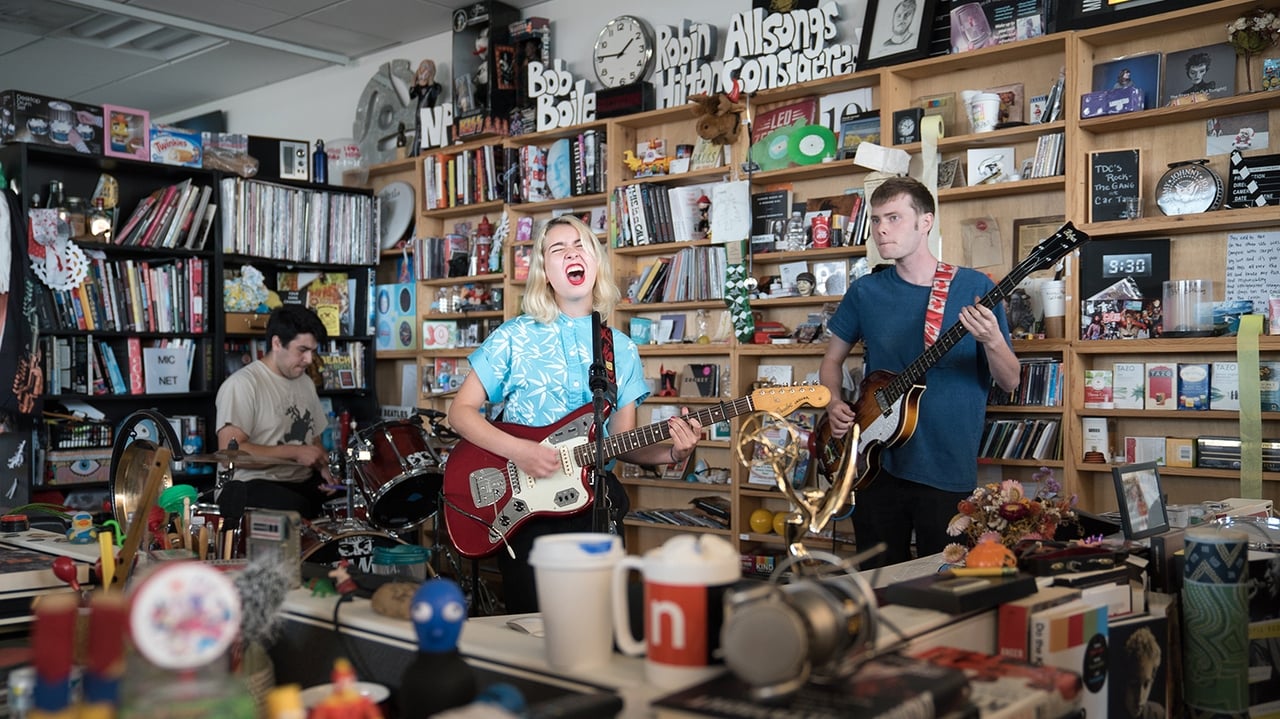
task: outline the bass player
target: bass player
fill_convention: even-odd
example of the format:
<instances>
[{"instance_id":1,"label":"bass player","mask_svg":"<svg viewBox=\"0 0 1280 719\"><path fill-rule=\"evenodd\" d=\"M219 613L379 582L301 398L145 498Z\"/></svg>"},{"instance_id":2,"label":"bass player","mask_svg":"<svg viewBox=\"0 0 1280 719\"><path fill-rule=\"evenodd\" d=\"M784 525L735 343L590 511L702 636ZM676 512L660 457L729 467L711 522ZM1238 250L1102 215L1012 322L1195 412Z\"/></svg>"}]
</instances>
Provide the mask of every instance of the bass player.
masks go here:
<instances>
[{"instance_id":1,"label":"bass player","mask_svg":"<svg viewBox=\"0 0 1280 719\"><path fill-rule=\"evenodd\" d=\"M913 362L942 332L958 321L969 333L928 371L918 407L905 410L917 413L915 430L903 445L886 449L876 480L857 492L853 522L859 550L884 542L888 549L863 568L908 561L913 531L918 557L940 552L950 540L946 529L958 506L976 486L978 445L984 424L985 406L992 381L1007 392L1018 387L1020 364L1012 349L1006 317L976 302L995 285L987 276L975 270L947 265L933 256L927 240L935 221L935 200L926 186L911 177L894 177L877 186L870 199L872 235L880 256L895 263L852 282L828 325L832 337L821 364L820 380L832 392L826 415L833 437L843 437L857 420L854 408L842 399L843 363L856 343L863 341L866 375L881 370L897 374Z\"/></svg>"}]
</instances>

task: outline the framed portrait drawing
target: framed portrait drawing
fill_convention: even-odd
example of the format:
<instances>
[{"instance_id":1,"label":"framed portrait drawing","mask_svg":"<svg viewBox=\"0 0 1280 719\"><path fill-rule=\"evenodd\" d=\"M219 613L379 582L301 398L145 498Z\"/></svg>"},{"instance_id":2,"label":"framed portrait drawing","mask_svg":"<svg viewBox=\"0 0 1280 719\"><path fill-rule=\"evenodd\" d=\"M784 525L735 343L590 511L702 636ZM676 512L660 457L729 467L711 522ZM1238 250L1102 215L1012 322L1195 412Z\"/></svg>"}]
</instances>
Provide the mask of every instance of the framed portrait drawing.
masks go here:
<instances>
[{"instance_id":1,"label":"framed portrait drawing","mask_svg":"<svg viewBox=\"0 0 1280 719\"><path fill-rule=\"evenodd\" d=\"M1063 215L1029 218L1020 218L1013 221L1014 248L1013 267L1030 257L1036 247L1047 238L1054 234L1062 225L1066 221ZM1055 273L1054 267L1030 273L1029 277L1051 279Z\"/></svg>"},{"instance_id":2,"label":"framed portrait drawing","mask_svg":"<svg viewBox=\"0 0 1280 719\"><path fill-rule=\"evenodd\" d=\"M1094 65L1091 87L1094 92L1137 86L1143 91L1145 109L1155 108L1160 100L1161 63L1162 57L1160 53L1154 52L1121 57Z\"/></svg>"},{"instance_id":3,"label":"framed portrait drawing","mask_svg":"<svg viewBox=\"0 0 1280 719\"><path fill-rule=\"evenodd\" d=\"M925 57L928 49L935 11L936 0L887 0L883 3L868 3L861 41L857 69L880 67Z\"/></svg>"},{"instance_id":4,"label":"framed portrait drawing","mask_svg":"<svg viewBox=\"0 0 1280 719\"><path fill-rule=\"evenodd\" d=\"M1230 43L1220 43L1186 50L1166 53L1162 86L1163 90L1160 106L1171 105L1179 96L1205 93L1210 100L1235 95L1236 54Z\"/></svg>"},{"instance_id":5,"label":"framed portrait drawing","mask_svg":"<svg viewBox=\"0 0 1280 719\"><path fill-rule=\"evenodd\" d=\"M1139 539L1162 533L1170 529L1156 462L1147 462L1113 467L1112 472L1121 520L1123 533L1126 539Z\"/></svg>"}]
</instances>

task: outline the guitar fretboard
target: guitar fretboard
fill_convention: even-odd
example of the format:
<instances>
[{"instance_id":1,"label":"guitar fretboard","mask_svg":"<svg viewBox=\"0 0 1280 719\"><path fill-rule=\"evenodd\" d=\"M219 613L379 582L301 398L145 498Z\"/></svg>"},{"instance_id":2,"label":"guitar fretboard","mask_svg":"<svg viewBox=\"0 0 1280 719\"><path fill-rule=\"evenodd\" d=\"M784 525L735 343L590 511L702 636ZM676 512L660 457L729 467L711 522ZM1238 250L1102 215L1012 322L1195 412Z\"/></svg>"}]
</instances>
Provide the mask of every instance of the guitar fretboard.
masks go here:
<instances>
[{"instance_id":1,"label":"guitar fretboard","mask_svg":"<svg viewBox=\"0 0 1280 719\"><path fill-rule=\"evenodd\" d=\"M624 453L664 441L670 438L669 426L667 420L606 437L603 442L606 461ZM754 403L751 395L738 399L719 403L709 408L690 413L689 417L696 418L703 428L753 411ZM590 442L574 448L573 453L575 461L578 466L586 467L594 465L596 442Z\"/></svg>"}]
</instances>

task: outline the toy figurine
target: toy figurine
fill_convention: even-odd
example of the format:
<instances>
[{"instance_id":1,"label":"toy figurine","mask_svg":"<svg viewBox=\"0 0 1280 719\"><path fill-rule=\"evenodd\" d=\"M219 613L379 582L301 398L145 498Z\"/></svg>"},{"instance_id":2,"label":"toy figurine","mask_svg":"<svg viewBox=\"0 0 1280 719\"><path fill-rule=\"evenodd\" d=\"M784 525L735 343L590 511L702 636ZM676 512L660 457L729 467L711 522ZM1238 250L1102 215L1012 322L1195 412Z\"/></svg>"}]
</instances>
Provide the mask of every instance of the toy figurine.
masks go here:
<instances>
[{"instance_id":1,"label":"toy figurine","mask_svg":"<svg viewBox=\"0 0 1280 719\"><path fill-rule=\"evenodd\" d=\"M339 562L335 568L328 572L328 576L334 580L336 590L339 594L346 595L352 594L357 591L358 586L354 580L350 577L349 570L349 561L344 559Z\"/></svg>"},{"instance_id":2,"label":"toy figurine","mask_svg":"<svg viewBox=\"0 0 1280 719\"><path fill-rule=\"evenodd\" d=\"M435 79L436 73L436 66L433 60L424 59L420 64L416 72L413 85L409 91L410 98L415 99L417 103L416 107L417 111L414 116L415 127L413 143L408 156L415 156L419 154L422 148L422 135L421 112L423 108L434 108L442 87Z\"/></svg>"},{"instance_id":3,"label":"toy figurine","mask_svg":"<svg viewBox=\"0 0 1280 719\"><path fill-rule=\"evenodd\" d=\"M416 719L468 704L477 697L477 683L474 669L463 660L457 649L457 642L467 617L465 598L457 584L448 579L436 578L424 582L415 593L410 611L418 639L419 652L401 675L399 704L402 719Z\"/></svg>"},{"instance_id":4,"label":"toy figurine","mask_svg":"<svg viewBox=\"0 0 1280 719\"><path fill-rule=\"evenodd\" d=\"M699 218L695 228L695 235L694 239L705 239L710 238L710 228L709 213L711 206L710 198L703 194L698 199L696 205L699 212Z\"/></svg>"},{"instance_id":5,"label":"toy figurine","mask_svg":"<svg viewBox=\"0 0 1280 719\"><path fill-rule=\"evenodd\" d=\"M812 296L816 283L816 278L811 272L801 272L796 277L796 281L797 291L800 296Z\"/></svg>"},{"instance_id":6,"label":"toy figurine","mask_svg":"<svg viewBox=\"0 0 1280 719\"><path fill-rule=\"evenodd\" d=\"M332 693L317 704L308 715L308 719L382 719L383 715L376 703L358 691L355 674L349 661L341 657L335 660L331 676L333 687Z\"/></svg>"},{"instance_id":7,"label":"toy figurine","mask_svg":"<svg viewBox=\"0 0 1280 719\"><path fill-rule=\"evenodd\" d=\"M71 518L71 525L65 534L71 544L87 544L94 543L97 538L97 531L94 527L91 513L81 511L73 514Z\"/></svg>"}]
</instances>

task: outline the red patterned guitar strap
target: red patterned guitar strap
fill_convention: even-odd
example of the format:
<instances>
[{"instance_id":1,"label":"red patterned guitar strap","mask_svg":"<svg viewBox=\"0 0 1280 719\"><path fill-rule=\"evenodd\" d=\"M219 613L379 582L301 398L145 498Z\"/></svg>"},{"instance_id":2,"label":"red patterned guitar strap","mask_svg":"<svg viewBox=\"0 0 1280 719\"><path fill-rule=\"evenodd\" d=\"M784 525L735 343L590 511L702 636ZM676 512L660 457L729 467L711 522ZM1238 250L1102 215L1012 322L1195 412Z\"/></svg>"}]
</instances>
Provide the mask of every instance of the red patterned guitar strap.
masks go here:
<instances>
[{"instance_id":1,"label":"red patterned guitar strap","mask_svg":"<svg viewBox=\"0 0 1280 719\"><path fill-rule=\"evenodd\" d=\"M613 391L607 399L616 409L617 388L615 364L615 356L612 329L603 320L600 324L601 340L600 344L601 348L602 360L604 365L609 386Z\"/></svg>"},{"instance_id":2,"label":"red patterned guitar strap","mask_svg":"<svg viewBox=\"0 0 1280 719\"><path fill-rule=\"evenodd\" d=\"M926 348L931 347L941 334L943 317L951 283L957 271L957 266L939 261L931 285L931 291L928 302L924 327L924 344Z\"/></svg>"}]
</instances>

